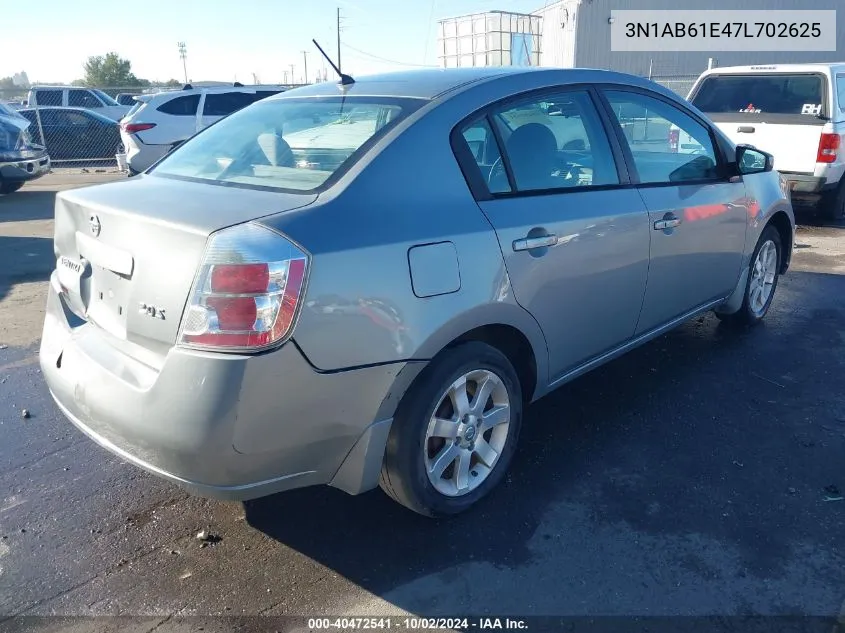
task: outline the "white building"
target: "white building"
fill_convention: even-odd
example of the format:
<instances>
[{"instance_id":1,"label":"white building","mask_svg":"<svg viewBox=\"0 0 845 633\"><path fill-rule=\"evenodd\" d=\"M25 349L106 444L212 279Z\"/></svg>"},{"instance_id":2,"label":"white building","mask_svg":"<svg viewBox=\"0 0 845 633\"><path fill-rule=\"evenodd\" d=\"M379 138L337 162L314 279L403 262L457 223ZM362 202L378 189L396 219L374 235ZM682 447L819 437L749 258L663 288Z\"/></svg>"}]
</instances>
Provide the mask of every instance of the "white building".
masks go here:
<instances>
[{"instance_id":1,"label":"white building","mask_svg":"<svg viewBox=\"0 0 845 633\"><path fill-rule=\"evenodd\" d=\"M599 0L558 0L534 12L542 17L540 65L556 67L582 67L610 69L645 76L662 77L696 75L707 69L710 57L715 66L762 64L827 62L845 59L845 2L840 0L727 0ZM615 52L611 50L611 10L712 10L745 10L760 11L760 21L765 21L767 12L774 10L799 9L839 9L837 29L837 52L745 51L679 52L675 51Z\"/></svg>"},{"instance_id":2,"label":"white building","mask_svg":"<svg viewBox=\"0 0 845 633\"><path fill-rule=\"evenodd\" d=\"M705 4L700 0L559 0L547 4L531 14L492 11L440 20L437 39L439 64L443 67L469 66L536 65L555 67L582 67L611 69L643 76L663 77L696 76L712 63L717 66L757 64L827 62L845 58L845 0L709 0ZM678 52L674 51L616 52L611 50L611 10L655 10L730 9L759 10L763 21L768 10L797 9L840 9L837 27L837 52L766 52L746 51L724 52Z\"/></svg>"}]
</instances>

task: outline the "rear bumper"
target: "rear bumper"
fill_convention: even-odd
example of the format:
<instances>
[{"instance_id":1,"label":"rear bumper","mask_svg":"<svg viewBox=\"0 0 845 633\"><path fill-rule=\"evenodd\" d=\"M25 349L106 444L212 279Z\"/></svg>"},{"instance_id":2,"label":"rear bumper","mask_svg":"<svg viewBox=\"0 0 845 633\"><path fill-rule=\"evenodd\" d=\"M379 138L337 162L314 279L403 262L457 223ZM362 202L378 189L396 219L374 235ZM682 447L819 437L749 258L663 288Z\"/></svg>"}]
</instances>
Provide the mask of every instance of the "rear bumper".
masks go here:
<instances>
[{"instance_id":1,"label":"rear bumper","mask_svg":"<svg viewBox=\"0 0 845 633\"><path fill-rule=\"evenodd\" d=\"M132 135L121 132L121 138L127 154L127 164L131 171L135 173L141 173L147 169L170 151L172 145L159 145L147 144L140 140L137 135L133 134Z\"/></svg>"},{"instance_id":2,"label":"rear bumper","mask_svg":"<svg viewBox=\"0 0 845 633\"><path fill-rule=\"evenodd\" d=\"M841 165L820 165L815 173L781 172L786 178L794 201L810 203L818 202L822 197L837 190L841 180L845 175L845 168Z\"/></svg>"},{"instance_id":3,"label":"rear bumper","mask_svg":"<svg viewBox=\"0 0 845 633\"><path fill-rule=\"evenodd\" d=\"M0 180L7 182L25 182L39 178L50 171L51 164L49 156L46 153L36 157L17 160L0 162Z\"/></svg>"},{"instance_id":4,"label":"rear bumper","mask_svg":"<svg viewBox=\"0 0 845 633\"><path fill-rule=\"evenodd\" d=\"M39 358L42 373L59 408L72 423L100 445L134 465L205 497L244 500L314 484L332 484L354 494L375 487L391 419L379 418L381 406L404 363L328 374L316 373L292 342L261 356L244 356L205 353L172 347L161 360L138 361L125 342L111 341L103 331L88 323L74 327L52 279Z\"/></svg>"},{"instance_id":5,"label":"rear bumper","mask_svg":"<svg viewBox=\"0 0 845 633\"><path fill-rule=\"evenodd\" d=\"M820 194L825 187L827 180L825 177L820 177L809 174L792 173L788 172L782 172L786 178L791 192L795 195L808 194Z\"/></svg>"}]
</instances>

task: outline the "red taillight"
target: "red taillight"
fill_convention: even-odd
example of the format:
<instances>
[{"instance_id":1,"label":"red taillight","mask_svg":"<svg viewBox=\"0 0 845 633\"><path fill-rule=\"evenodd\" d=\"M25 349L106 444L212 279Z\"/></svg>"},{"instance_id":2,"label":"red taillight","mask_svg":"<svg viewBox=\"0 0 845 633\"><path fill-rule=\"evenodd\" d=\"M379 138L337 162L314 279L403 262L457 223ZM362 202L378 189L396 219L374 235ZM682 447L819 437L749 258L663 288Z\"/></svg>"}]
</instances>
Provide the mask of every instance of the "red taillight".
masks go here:
<instances>
[{"instance_id":1,"label":"red taillight","mask_svg":"<svg viewBox=\"0 0 845 633\"><path fill-rule=\"evenodd\" d=\"M669 131L668 136L669 152L677 152L679 148L679 129L675 128L671 128Z\"/></svg>"},{"instance_id":2,"label":"red taillight","mask_svg":"<svg viewBox=\"0 0 845 633\"><path fill-rule=\"evenodd\" d=\"M308 255L279 234L253 224L247 224L218 232L210 239L208 249L183 319L179 339L180 344L207 349L241 351L253 351L279 344L289 337L295 323L308 268Z\"/></svg>"},{"instance_id":3,"label":"red taillight","mask_svg":"<svg viewBox=\"0 0 845 633\"><path fill-rule=\"evenodd\" d=\"M248 294L265 292L269 283L269 267L267 263L252 264L216 265L211 269L211 291L219 293L248 293Z\"/></svg>"},{"instance_id":4,"label":"red taillight","mask_svg":"<svg viewBox=\"0 0 845 633\"><path fill-rule=\"evenodd\" d=\"M130 134L139 132L151 129L157 126L155 123L122 123L122 128L125 132Z\"/></svg>"},{"instance_id":5,"label":"red taillight","mask_svg":"<svg viewBox=\"0 0 845 633\"><path fill-rule=\"evenodd\" d=\"M823 133L820 139L817 156L817 162L822 163L834 163L837 159L837 151L839 148L841 143L841 139L840 135L832 133Z\"/></svg>"}]
</instances>

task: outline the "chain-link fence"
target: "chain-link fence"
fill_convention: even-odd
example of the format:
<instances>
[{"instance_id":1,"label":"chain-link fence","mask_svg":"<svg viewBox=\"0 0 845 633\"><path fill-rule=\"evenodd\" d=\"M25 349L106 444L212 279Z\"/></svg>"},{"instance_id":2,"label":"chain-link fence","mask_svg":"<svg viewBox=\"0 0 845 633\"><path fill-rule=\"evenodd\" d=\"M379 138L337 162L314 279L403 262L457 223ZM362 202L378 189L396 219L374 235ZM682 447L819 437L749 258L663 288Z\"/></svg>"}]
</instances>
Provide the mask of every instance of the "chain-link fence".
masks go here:
<instances>
[{"instance_id":1,"label":"chain-link fence","mask_svg":"<svg viewBox=\"0 0 845 633\"><path fill-rule=\"evenodd\" d=\"M651 80L674 92L686 100L688 95L699 75L668 75L666 76L652 76Z\"/></svg>"},{"instance_id":2,"label":"chain-link fence","mask_svg":"<svg viewBox=\"0 0 845 633\"><path fill-rule=\"evenodd\" d=\"M124 150L120 135L119 120L133 107L131 97L142 94L143 88L100 89L81 86L68 87L34 86L35 87L0 90L0 99L30 122L28 132L33 144L45 147L55 168L74 169L86 171L110 171L118 169L118 156L123 155Z\"/></svg>"},{"instance_id":3,"label":"chain-link fence","mask_svg":"<svg viewBox=\"0 0 845 633\"><path fill-rule=\"evenodd\" d=\"M0 100L29 121L28 133L33 143L45 147L55 168L102 172L126 169L125 154L126 149L121 138L119 121L137 104L135 97L166 91L181 90L183 86L133 87L98 88L81 86L37 86L29 88L0 89ZM204 82L200 84L193 84L193 88L232 86L221 82ZM186 137L196 130L189 128Z\"/></svg>"}]
</instances>

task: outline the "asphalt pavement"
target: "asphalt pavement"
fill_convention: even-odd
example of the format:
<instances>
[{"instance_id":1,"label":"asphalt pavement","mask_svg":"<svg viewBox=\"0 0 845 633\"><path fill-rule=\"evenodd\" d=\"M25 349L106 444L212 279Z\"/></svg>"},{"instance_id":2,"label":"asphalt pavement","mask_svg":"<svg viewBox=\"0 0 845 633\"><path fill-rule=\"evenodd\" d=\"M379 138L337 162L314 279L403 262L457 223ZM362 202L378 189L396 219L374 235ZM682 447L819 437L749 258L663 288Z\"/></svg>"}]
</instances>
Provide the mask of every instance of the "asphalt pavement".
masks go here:
<instances>
[{"instance_id":1,"label":"asphalt pavement","mask_svg":"<svg viewBox=\"0 0 845 633\"><path fill-rule=\"evenodd\" d=\"M114 175L47 176L0 200L0 628L24 621L11 616L145 616L127 623L123 630L162 630L188 616L442 615L561 616L702 616L708 618L805 615L836 617L845 603L845 226L801 225L792 271L782 279L766 323L747 332L728 329L708 314L560 389L527 409L520 450L506 483L474 511L451 520L431 521L401 508L377 490L355 498L329 488L304 489L242 504L202 500L118 460L76 431L52 403L39 372L37 354L48 275L54 264L51 236L54 192ZM42 620L55 630L95 630L90 622L75 629L67 621ZM196 539L202 529L214 538Z\"/></svg>"}]
</instances>

